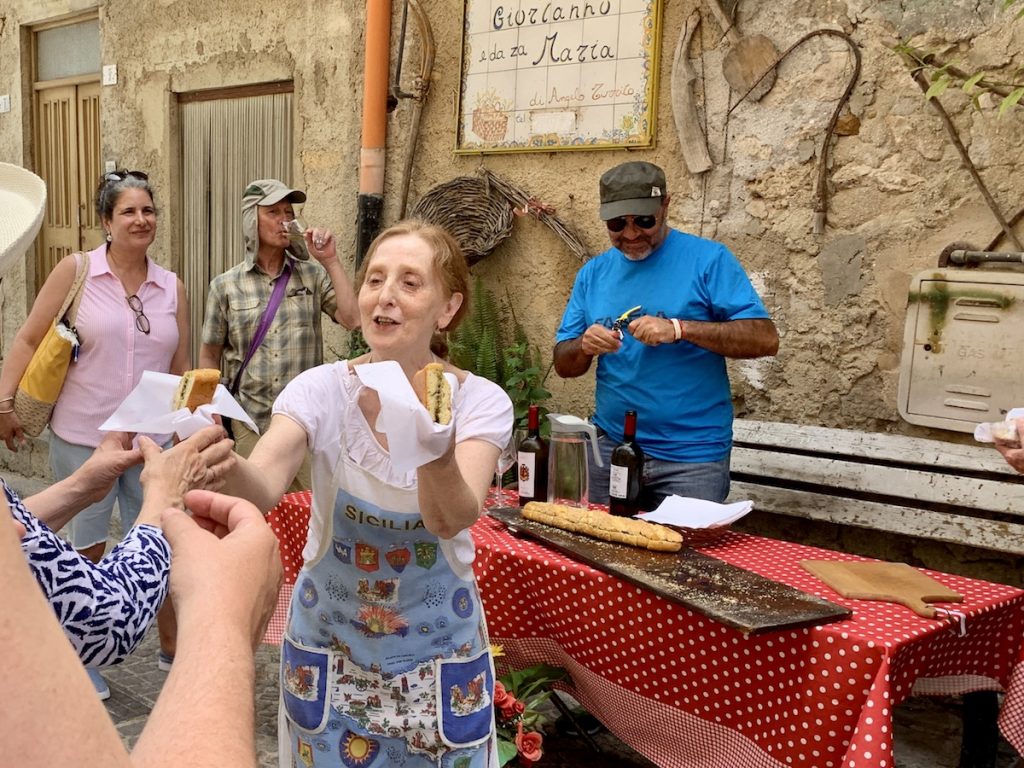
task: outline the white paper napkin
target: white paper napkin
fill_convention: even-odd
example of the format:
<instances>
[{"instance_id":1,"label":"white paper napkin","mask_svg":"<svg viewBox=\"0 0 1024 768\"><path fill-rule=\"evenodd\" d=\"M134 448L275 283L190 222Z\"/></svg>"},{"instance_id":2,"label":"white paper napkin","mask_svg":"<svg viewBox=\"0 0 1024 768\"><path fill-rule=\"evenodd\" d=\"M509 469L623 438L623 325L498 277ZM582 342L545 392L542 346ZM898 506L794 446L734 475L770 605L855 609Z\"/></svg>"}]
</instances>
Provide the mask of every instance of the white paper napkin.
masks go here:
<instances>
[{"instance_id":1,"label":"white paper napkin","mask_svg":"<svg viewBox=\"0 0 1024 768\"><path fill-rule=\"evenodd\" d=\"M391 462L397 471L409 472L443 455L447 449L451 438L452 424L444 425L436 424L420 401L398 362L394 360L355 366L354 370L364 385L377 391L381 402L381 409L375 428L387 436ZM458 381L454 375L446 372L445 376L452 390L453 403L458 387Z\"/></svg>"},{"instance_id":2,"label":"white paper napkin","mask_svg":"<svg viewBox=\"0 0 1024 768\"><path fill-rule=\"evenodd\" d=\"M976 426L974 432L974 436L977 441L982 442L990 443L994 442L993 432L993 428L998 429L1005 423L1001 422L994 423L981 423ZM1013 408L1007 413L1005 421L1007 425L1006 429L1012 430L1008 433L1013 435L1015 428L1013 425L1014 420L1024 417L1024 408Z\"/></svg>"},{"instance_id":3,"label":"white paper napkin","mask_svg":"<svg viewBox=\"0 0 1024 768\"><path fill-rule=\"evenodd\" d=\"M201 406L193 413L187 408L172 410L171 403L181 378L175 375L145 371L140 381L113 414L98 428L102 431L123 431L153 434L164 434L177 433L179 438L185 439L201 429L215 423L211 414L219 414L245 423L249 428L258 433L256 425L223 385L218 384L212 403Z\"/></svg>"},{"instance_id":4,"label":"white paper napkin","mask_svg":"<svg viewBox=\"0 0 1024 768\"><path fill-rule=\"evenodd\" d=\"M656 510L636 515L646 521L696 529L727 525L740 519L753 509L753 501L741 501L729 504L722 504L699 499L669 495Z\"/></svg>"}]
</instances>

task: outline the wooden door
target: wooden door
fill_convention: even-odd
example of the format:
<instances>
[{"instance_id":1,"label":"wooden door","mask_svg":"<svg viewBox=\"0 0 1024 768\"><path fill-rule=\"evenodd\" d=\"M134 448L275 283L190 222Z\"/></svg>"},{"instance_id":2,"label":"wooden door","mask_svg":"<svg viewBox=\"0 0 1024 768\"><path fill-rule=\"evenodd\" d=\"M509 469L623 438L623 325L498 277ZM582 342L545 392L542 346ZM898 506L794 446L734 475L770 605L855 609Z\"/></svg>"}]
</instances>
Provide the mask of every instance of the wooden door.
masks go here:
<instances>
[{"instance_id":1,"label":"wooden door","mask_svg":"<svg viewBox=\"0 0 1024 768\"><path fill-rule=\"evenodd\" d=\"M95 213L95 186L99 178L101 165L100 156L99 113L100 86L98 81L39 89L36 93L36 124L37 169L47 186L48 193L46 213L41 231L36 266L36 292L56 264L66 255L78 250L95 248L103 238L102 229Z\"/></svg>"}]
</instances>

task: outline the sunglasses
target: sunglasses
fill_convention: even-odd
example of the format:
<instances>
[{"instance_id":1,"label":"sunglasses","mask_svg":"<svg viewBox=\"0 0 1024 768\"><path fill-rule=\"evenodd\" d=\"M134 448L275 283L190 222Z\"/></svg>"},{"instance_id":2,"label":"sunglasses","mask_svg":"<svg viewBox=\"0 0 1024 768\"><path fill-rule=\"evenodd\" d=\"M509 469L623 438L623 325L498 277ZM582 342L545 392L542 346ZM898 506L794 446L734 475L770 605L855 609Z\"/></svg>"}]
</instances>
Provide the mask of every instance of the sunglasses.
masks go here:
<instances>
[{"instance_id":1,"label":"sunglasses","mask_svg":"<svg viewBox=\"0 0 1024 768\"><path fill-rule=\"evenodd\" d=\"M148 181L149 177L146 173L139 171L134 170L130 171L116 171L108 173L104 175L104 181L109 182L119 182L129 177L135 178L144 181Z\"/></svg>"},{"instance_id":2,"label":"sunglasses","mask_svg":"<svg viewBox=\"0 0 1024 768\"><path fill-rule=\"evenodd\" d=\"M628 224L627 220L631 220L635 227L646 230L654 228L658 222L656 215L644 215L642 216L622 216L610 219L605 222L608 230L615 233L622 232Z\"/></svg>"},{"instance_id":3,"label":"sunglasses","mask_svg":"<svg viewBox=\"0 0 1024 768\"><path fill-rule=\"evenodd\" d=\"M144 307L142 301L135 293L130 296L126 296L126 300L130 308L135 314L135 323L138 330L147 335L150 333L151 327L148 318L144 313Z\"/></svg>"}]
</instances>

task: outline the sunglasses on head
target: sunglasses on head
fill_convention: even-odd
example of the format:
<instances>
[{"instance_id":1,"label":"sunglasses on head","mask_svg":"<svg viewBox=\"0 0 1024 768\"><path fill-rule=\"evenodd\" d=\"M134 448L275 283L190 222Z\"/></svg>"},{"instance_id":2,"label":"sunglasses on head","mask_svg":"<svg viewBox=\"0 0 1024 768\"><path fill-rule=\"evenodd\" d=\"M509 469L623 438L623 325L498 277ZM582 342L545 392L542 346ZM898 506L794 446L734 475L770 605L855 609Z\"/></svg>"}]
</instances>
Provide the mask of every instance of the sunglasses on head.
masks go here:
<instances>
[{"instance_id":1,"label":"sunglasses on head","mask_svg":"<svg viewBox=\"0 0 1024 768\"><path fill-rule=\"evenodd\" d=\"M144 181L148 181L149 176L145 173L140 171L131 170L129 171L116 171L108 173L104 175L104 181L109 182L119 182L129 177L135 178Z\"/></svg>"},{"instance_id":2,"label":"sunglasses on head","mask_svg":"<svg viewBox=\"0 0 1024 768\"><path fill-rule=\"evenodd\" d=\"M615 233L622 232L627 225L627 221L631 220L634 226L641 229L647 230L655 227L657 223L657 217L654 215L644 215L642 216L621 216L610 219L605 222L608 230Z\"/></svg>"}]
</instances>

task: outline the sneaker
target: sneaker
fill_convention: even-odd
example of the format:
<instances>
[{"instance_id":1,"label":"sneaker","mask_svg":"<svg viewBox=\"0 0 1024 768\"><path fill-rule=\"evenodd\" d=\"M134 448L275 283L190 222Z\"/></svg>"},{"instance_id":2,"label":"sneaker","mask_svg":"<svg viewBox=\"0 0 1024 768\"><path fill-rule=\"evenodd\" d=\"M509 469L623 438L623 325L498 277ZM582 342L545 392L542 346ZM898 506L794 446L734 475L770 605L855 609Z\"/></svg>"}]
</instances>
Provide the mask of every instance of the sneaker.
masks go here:
<instances>
[{"instance_id":1,"label":"sneaker","mask_svg":"<svg viewBox=\"0 0 1024 768\"><path fill-rule=\"evenodd\" d=\"M87 668L86 670L97 694L101 701L108 700L111 694L109 687L102 675L97 669Z\"/></svg>"},{"instance_id":2,"label":"sneaker","mask_svg":"<svg viewBox=\"0 0 1024 768\"><path fill-rule=\"evenodd\" d=\"M170 671L174 661L174 656L167 653L161 650L158 655L158 669L161 671L168 672Z\"/></svg>"}]
</instances>

